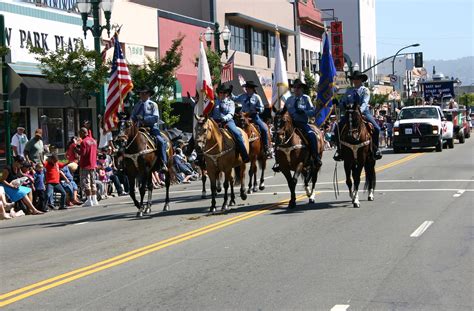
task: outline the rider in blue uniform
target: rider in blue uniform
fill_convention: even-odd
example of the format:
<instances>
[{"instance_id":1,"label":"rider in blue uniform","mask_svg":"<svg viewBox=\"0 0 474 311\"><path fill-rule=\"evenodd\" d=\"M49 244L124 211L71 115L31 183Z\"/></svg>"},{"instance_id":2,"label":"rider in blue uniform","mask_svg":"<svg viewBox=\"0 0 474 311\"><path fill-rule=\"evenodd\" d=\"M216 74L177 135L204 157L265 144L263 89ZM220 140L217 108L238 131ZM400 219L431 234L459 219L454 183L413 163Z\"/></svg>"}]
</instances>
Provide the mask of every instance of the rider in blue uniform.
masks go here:
<instances>
[{"instance_id":1,"label":"rider in blue uniform","mask_svg":"<svg viewBox=\"0 0 474 311\"><path fill-rule=\"evenodd\" d=\"M254 82L249 80L242 86L245 87L246 92L238 96L233 96L232 98L233 100L242 104L242 112L250 113L253 123L257 125L259 129L261 137L263 142L266 155L269 156L270 154L270 150L268 134L268 128L264 121L259 117L264 111L264 106L260 97L256 92L256 87L259 87Z\"/></svg>"},{"instance_id":2,"label":"rider in blue uniform","mask_svg":"<svg viewBox=\"0 0 474 311\"><path fill-rule=\"evenodd\" d=\"M234 119L235 108L235 104L233 100L229 97L232 92L232 86L219 85L217 89L218 98L215 103L211 116L216 122L226 126L229 131L233 136L237 144L237 148L242 157L242 159L245 163L249 162L249 156L245 146L243 138L241 132L235 124Z\"/></svg>"},{"instance_id":3,"label":"rider in blue uniform","mask_svg":"<svg viewBox=\"0 0 474 311\"><path fill-rule=\"evenodd\" d=\"M383 157L379 149L379 138L380 128L370 111L369 101L370 99L370 92L367 87L363 86L363 82L367 81L368 77L359 71L354 71L353 75L349 77L352 80L354 87L349 89L340 103L344 105L350 101L355 101L359 102L360 111L367 121L371 123L374 129L372 137L372 140L375 151L374 157L376 161ZM338 125L339 130L336 129L334 137L337 148L336 153L334 156L334 160L339 161L343 160L340 150L339 137L339 132L347 122L347 117L343 116Z\"/></svg>"},{"instance_id":4,"label":"rider in blue uniform","mask_svg":"<svg viewBox=\"0 0 474 311\"><path fill-rule=\"evenodd\" d=\"M167 172L167 165L166 167L167 160L167 152L166 154L167 142L163 137L158 126L160 121L158 105L154 102L150 100L150 96L152 96L155 92L147 88L138 91L140 97L140 101L135 105L131 115L131 119L135 122L139 122L143 125L150 128L150 134L155 137L157 142L158 148L160 152L159 154L162 161L162 164L160 168L160 172Z\"/></svg>"},{"instance_id":5,"label":"rider in blue uniform","mask_svg":"<svg viewBox=\"0 0 474 311\"><path fill-rule=\"evenodd\" d=\"M310 97L304 93L304 89L306 86L300 79L296 79L293 84L294 94L287 99L285 105L293 121L293 123L297 128L301 129L309 141L311 152L315 165L320 166L322 163L318 151L318 146L316 134L313 129L308 123L310 117L315 117L315 110Z\"/></svg>"}]
</instances>

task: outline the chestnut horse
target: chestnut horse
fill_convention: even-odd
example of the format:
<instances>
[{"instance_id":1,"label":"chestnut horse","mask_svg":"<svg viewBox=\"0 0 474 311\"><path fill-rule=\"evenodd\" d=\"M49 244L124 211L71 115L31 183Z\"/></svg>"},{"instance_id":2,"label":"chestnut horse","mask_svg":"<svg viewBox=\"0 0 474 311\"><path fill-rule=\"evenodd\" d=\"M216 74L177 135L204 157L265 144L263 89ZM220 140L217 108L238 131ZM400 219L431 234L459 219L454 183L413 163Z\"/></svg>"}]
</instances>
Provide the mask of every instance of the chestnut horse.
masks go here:
<instances>
[{"instance_id":1,"label":"chestnut horse","mask_svg":"<svg viewBox=\"0 0 474 311\"><path fill-rule=\"evenodd\" d=\"M128 178L130 186L130 190L129 194L138 210L137 217L140 217L151 212L153 184L152 181L152 172L156 171L161 165L161 161L156 144L148 133L147 129L139 127L131 121L127 121L122 124L121 131L117 138L118 144L123 146L124 150L124 171ZM173 160L173 149L169 137L164 136L168 146L167 152L168 160L167 166L168 170L165 174L165 181L166 193L165 204L163 210L168 212L169 208L169 190L171 182L171 174L173 167L172 158ZM135 192L135 182L137 181L140 194L140 202L136 199ZM144 196L147 189L148 191L148 199L144 205Z\"/></svg>"},{"instance_id":2,"label":"chestnut horse","mask_svg":"<svg viewBox=\"0 0 474 311\"><path fill-rule=\"evenodd\" d=\"M360 208L360 203L358 195L358 190L360 182L362 169L364 169L366 175L365 188L368 189L368 200L373 202L376 182L375 161L372 151L372 136L363 120L358 103L348 104L346 111L348 122L342 129L340 135L341 151L344 161L344 167L346 178L346 183L349 189L349 194L352 200L353 207Z\"/></svg>"},{"instance_id":3,"label":"chestnut horse","mask_svg":"<svg viewBox=\"0 0 474 311\"><path fill-rule=\"evenodd\" d=\"M222 211L228 211L230 206L235 205L234 184L234 179L232 175L232 169L236 168L237 179L241 181L240 196L245 201L247 197L244 184L245 174L245 164L242 160L240 155L236 151L236 146L230 134L221 130L216 122L206 116L202 117L195 115L197 122L195 129L195 144L197 151L202 152L204 158L208 176L211 183L211 191L212 197L210 210L211 214L216 212L216 202L215 198L217 193L217 189L216 185L220 172L224 172L224 202L222 206ZM249 145L246 133L241 130L245 145L248 151ZM230 185L231 197L229 203L228 199L228 189Z\"/></svg>"},{"instance_id":4,"label":"chestnut horse","mask_svg":"<svg viewBox=\"0 0 474 311\"><path fill-rule=\"evenodd\" d=\"M253 123L252 123L248 113L241 112L241 113L236 114L235 118L237 126L238 126L244 130L248 137L250 150L249 151L250 164L249 175L249 181L247 193L257 192L257 160L261 170L260 183L258 189L263 190L265 189L264 180L264 174L266 166L267 157L265 153L264 148L259 131ZM253 186L251 185L253 180ZM271 136L269 132L269 137Z\"/></svg>"},{"instance_id":5,"label":"chestnut horse","mask_svg":"<svg viewBox=\"0 0 474 311\"><path fill-rule=\"evenodd\" d=\"M311 152L298 132L300 132L293 125L292 118L285 108L276 114L274 119L275 129L275 160L280 170L286 178L291 194L288 208L292 208L296 207L296 199L295 190L300 173L303 176L306 194L309 199L309 203L315 203L315 194L314 190L318 175L321 166L315 166L311 158ZM316 134L316 138L318 142L318 153L322 159L324 147L324 139L322 134L319 129L313 126ZM312 183L311 190L309 186L310 179ZM294 172L293 177L290 171Z\"/></svg>"}]
</instances>

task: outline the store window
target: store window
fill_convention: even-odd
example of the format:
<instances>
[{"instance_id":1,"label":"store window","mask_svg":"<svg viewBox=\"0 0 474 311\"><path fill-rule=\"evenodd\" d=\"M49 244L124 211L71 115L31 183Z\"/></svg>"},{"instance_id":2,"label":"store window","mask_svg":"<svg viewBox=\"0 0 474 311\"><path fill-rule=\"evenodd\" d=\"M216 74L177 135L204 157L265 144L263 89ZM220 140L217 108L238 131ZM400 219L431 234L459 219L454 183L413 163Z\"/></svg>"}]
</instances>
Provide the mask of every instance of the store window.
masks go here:
<instances>
[{"instance_id":1,"label":"store window","mask_svg":"<svg viewBox=\"0 0 474 311\"><path fill-rule=\"evenodd\" d=\"M231 37L230 42L230 49L247 53L249 53L249 37L248 33L245 28L245 26L230 24Z\"/></svg>"},{"instance_id":2,"label":"store window","mask_svg":"<svg viewBox=\"0 0 474 311\"><path fill-rule=\"evenodd\" d=\"M19 112L12 112L10 115L10 137L5 137L6 133L5 118L5 114L3 110L0 110L0 158L6 158L6 139L9 139L11 142L11 138L16 132L16 128L20 126L24 127L26 129L25 133L27 134L28 138L30 138L31 130L29 124L29 108L21 108Z\"/></svg>"},{"instance_id":3,"label":"store window","mask_svg":"<svg viewBox=\"0 0 474 311\"><path fill-rule=\"evenodd\" d=\"M65 143L65 129L63 115L63 109L53 108L39 108L38 111L39 118L38 123L43 131L43 140L45 144L50 145L50 151L62 152L64 151Z\"/></svg>"},{"instance_id":4,"label":"store window","mask_svg":"<svg viewBox=\"0 0 474 311\"><path fill-rule=\"evenodd\" d=\"M275 56L275 34L270 33L269 36L269 57L274 58Z\"/></svg>"},{"instance_id":5,"label":"store window","mask_svg":"<svg viewBox=\"0 0 474 311\"><path fill-rule=\"evenodd\" d=\"M264 43L264 35L263 31L253 29L252 45L254 54L257 55L265 56L265 50L266 46Z\"/></svg>"}]
</instances>

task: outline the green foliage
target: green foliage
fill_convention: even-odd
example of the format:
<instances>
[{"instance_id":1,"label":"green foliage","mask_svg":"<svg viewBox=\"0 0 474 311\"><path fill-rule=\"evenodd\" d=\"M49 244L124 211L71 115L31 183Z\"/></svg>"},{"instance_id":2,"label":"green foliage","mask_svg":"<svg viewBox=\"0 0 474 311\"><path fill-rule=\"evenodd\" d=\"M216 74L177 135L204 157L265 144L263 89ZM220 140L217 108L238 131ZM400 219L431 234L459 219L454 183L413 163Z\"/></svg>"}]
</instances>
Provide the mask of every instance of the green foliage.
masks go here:
<instances>
[{"instance_id":1,"label":"green foliage","mask_svg":"<svg viewBox=\"0 0 474 311\"><path fill-rule=\"evenodd\" d=\"M6 46L0 46L0 57L3 57L7 55L10 51L10 49Z\"/></svg>"},{"instance_id":2,"label":"green foliage","mask_svg":"<svg viewBox=\"0 0 474 311\"><path fill-rule=\"evenodd\" d=\"M307 87L307 90L305 91L309 92L308 96L312 97L315 93L317 85L316 86L316 81L313 75L309 70L307 67L304 72L305 85L306 83Z\"/></svg>"},{"instance_id":3,"label":"green foliage","mask_svg":"<svg viewBox=\"0 0 474 311\"><path fill-rule=\"evenodd\" d=\"M458 97L458 104L468 106L474 106L474 93L466 93L459 96Z\"/></svg>"},{"instance_id":4,"label":"green foliage","mask_svg":"<svg viewBox=\"0 0 474 311\"><path fill-rule=\"evenodd\" d=\"M172 109L171 105L173 101L174 87L176 82L175 73L179 67L181 62L183 49L181 45L184 38L185 37L181 35L173 41L170 48L161 59L157 60L147 57L146 62L141 66L129 66L130 72L134 85L134 89L138 90L147 87L156 91L151 99L158 103L162 120L167 126L171 126L179 121L179 116L172 115ZM139 101L136 93L133 97L135 102Z\"/></svg>"},{"instance_id":5,"label":"green foliage","mask_svg":"<svg viewBox=\"0 0 474 311\"><path fill-rule=\"evenodd\" d=\"M206 53L206 54L209 66L212 83L213 85L217 85L220 83L221 77L222 64L221 59L217 52L213 50L207 48Z\"/></svg>"},{"instance_id":6,"label":"green foliage","mask_svg":"<svg viewBox=\"0 0 474 311\"><path fill-rule=\"evenodd\" d=\"M100 87L106 82L108 75L108 70L107 66L101 63L101 54L95 51L87 50L84 46L82 40L78 40L74 50L59 49L59 50L47 52L40 48L29 46L30 52L36 55L35 57L40 63L39 67L46 78L50 83L57 83L63 85L65 94L70 96L77 106L83 99L88 99L91 95L100 91ZM96 68L96 63L100 64Z\"/></svg>"},{"instance_id":7,"label":"green foliage","mask_svg":"<svg viewBox=\"0 0 474 311\"><path fill-rule=\"evenodd\" d=\"M369 102L370 106L375 107L381 105L386 102L388 101L388 94L374 94L372 93L370 97L370 101Z\"/></svg>"}]
</instances>

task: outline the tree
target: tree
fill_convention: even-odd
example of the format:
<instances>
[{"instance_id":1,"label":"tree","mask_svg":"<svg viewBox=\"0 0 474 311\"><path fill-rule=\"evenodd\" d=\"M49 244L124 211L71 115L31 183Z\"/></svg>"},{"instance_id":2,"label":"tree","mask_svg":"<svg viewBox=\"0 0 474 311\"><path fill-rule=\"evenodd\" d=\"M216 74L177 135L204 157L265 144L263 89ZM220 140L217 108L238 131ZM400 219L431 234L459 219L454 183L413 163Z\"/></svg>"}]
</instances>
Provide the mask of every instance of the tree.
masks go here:
<instances>
[{"instance_id":1,"label":"tree","mask_svg":"<svg viewBox=\"0 0 474 311\"><path fill-rule=\"evenodd\" d=\"M308 68L305 68L304 75L305 83L307 86L307 91L309 92L309 96L312 97L315 93L316 87L317 87L315 78L314 78L313 74L311 74Z\"/></svg>"},{"instance_id":2,"label":"tree","mask_svg":"<svg viewBox=\"0 0 474 311\"><path fill-rule=\"evenodd\" d=\"M77 106L82 100L90 98L91 95L100 91L100 87L107 81L108 73L108 67L101 63L101 55L98 52L89 50L85 48L82 40L78 40L74 50L60 49L48 52L40 48L29 46L30 52L36 55L35 58L40 62L39 67L47 80L51 83L57 83L63 85L64 89L64 94L69 95ZM102 64L96 68L96 62Z\"/></svg>"},{"instance_id":3,"label":"tree","mask_svg":"<svg viewBox=\"0 0 474 311\"><path fill-rule=\"evenodd\" d=\"M161 112L160 115L162 120L167 126L171 126L179 121L179 116L172 115L172 109L171 105L173 101L174 88L176 81L175 74L180 65L182 58L182 51L183 49L181 45L184 38L184 35L179 35L178 38L174 39L170 48L161 59L157 60L147 57L143 66L130 66L130 72L134 85L134 89L138 90L147 87L155 89L155 93L152 97L152 100L157 101ZM133 97L135 102L139 100L136 93Z\"/></svg>"},{"instance_id":4,"label":"tree","mask_svg":"<svg viewBox=\"0 0 474 311\"><path fill-rule=\"evenodd\" d=\"M384 103L388 101L388 94L374 94L372 93L370 97L370 99L369 103L371 107L375 107Z\"/></svg>"},{"instance_id":5,"label":"tree","mask_svg":"<svg viewBox=\"0 0 474 311\"><path fill-rule=\"evenodd\" d=\"M458 98L458 104L463 105L467 106L465 107L474 106L474 93L467 93L460 95Z\"/></svg>"},{"instance_id":6,"label":"tree","mask_svg":"<svg viewBox=\"0 0 474 311\"><path fill-rule=\"evenodd\" d=\"M222 64L221 59L218 53L210 49L206 49L206 54L209 66L212 82L213 85L217 85L220 83L221 77Z\"/></svg>"}]
</instances>

